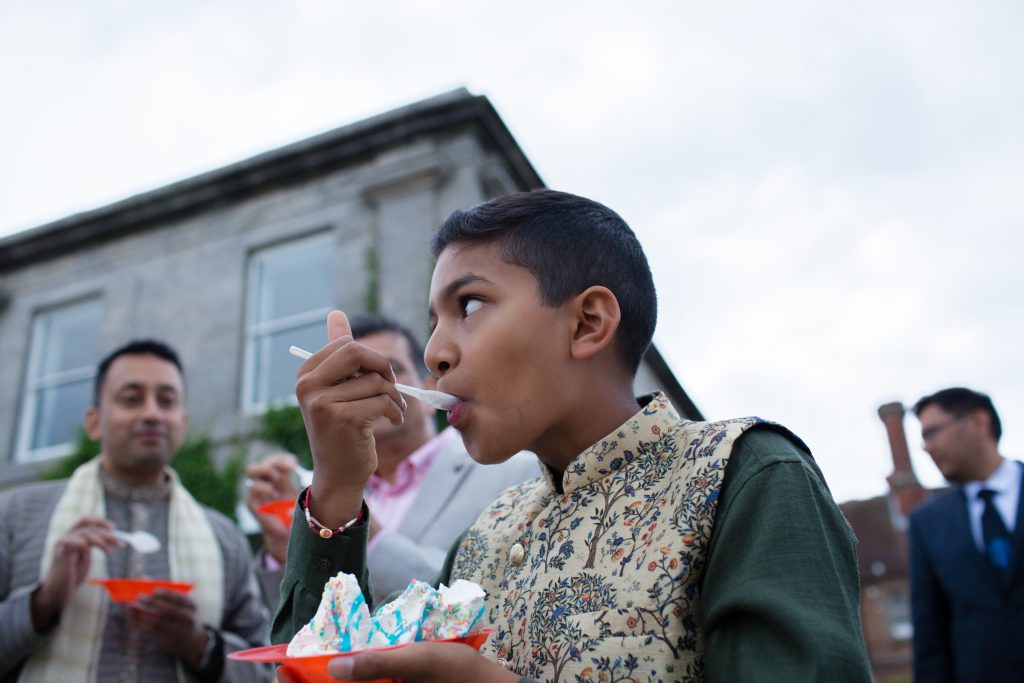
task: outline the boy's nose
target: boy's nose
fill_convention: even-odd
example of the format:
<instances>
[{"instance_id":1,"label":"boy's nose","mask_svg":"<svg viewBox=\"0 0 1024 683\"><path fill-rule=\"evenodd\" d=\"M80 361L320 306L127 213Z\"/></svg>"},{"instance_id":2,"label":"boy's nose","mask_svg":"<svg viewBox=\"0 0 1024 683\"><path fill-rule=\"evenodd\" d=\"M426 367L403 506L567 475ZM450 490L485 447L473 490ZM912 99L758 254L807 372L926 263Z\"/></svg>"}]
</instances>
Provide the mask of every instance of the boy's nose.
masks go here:
<instances>
[{"instance_id":1,"label":"boy's nose","mask_svg":"<svg viewBox=\"0 0 1024 683\"><path fill-rule=\"evenodd\" d=\"M435 377L440 378L452 368L455 363L455 352L453 346L449 343L435 330L428 340L424 352L424 360L428 369Z\"/></svg>"}]
</instances>

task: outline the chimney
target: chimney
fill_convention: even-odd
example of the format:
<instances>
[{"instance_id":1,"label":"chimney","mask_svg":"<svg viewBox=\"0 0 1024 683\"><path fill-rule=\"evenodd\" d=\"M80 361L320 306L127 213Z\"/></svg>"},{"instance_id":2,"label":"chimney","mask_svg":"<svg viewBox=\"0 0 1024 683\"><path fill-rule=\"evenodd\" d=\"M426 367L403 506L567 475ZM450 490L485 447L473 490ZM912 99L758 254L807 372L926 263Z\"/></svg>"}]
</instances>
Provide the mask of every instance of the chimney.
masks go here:
<instances>
[{"instance_id":1,"label":"chimney","mask_svg":"<svg viewBox=\"0 0 1024 683\"><path fill-rule=\"evenodd\" d=\"M894 519L898 528L905 528L905 521L911 510L924 501L925 491L917 479L911 463L904 426L905 409L900 402L883 404L878 409L879 416L885 425L891 449L894 469L887 479L890 489L890 497L898 509L899 519Z\"/></svg>"}]
</instances>

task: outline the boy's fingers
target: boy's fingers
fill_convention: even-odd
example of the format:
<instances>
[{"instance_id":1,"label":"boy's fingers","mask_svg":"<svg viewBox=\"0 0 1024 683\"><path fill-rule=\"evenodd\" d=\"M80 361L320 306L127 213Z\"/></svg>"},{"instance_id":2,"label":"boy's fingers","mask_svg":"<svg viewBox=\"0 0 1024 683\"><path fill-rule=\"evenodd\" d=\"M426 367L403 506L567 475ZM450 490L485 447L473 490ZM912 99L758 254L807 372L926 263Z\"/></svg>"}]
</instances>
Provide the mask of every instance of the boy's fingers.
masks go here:
<instances>
[{"instance_id":1,"label":"boy's fingers","mask_svg":"<svg viewBox=\"0 0 1024 683\"><path fill-rule=\"evenodd\" d=\"M330 342L345 336L352 337L350 325L346 314L340 310L332 310L327 317L327 323L328 341Z\"/></svg>"},{"instance_id":2,"label":"boy's fingers","mask_svg":"<svg viewBox=\"0 0 1024 683\"><path fill-rule=\"evenodd\" d=\"M356 681L386 679L403 679L416 680L445 669L452 675L451 680L470 680L460 675L468 672L464 667L480 655L467 646L454 644L416 643L407 646L380 652L363 652L357 655L332 659L328 665L329 672L335 679Z\"/></svg>"},{"instance_id":3,"label":"boy's fingers","mask_svg":"<svg viewBox=\"0 0 1024 683\"><path fill-rule=\"evenodd\" d=\"M311 383L320 387L333 387L347 384L346 389L351 389L354 380L373 374L378 375L389 382L396 397L398 392L392 388L395 378L393 369L387 356L355 342L349 342L335 347L332 342L324 349L330 349L323 357L318 360L319 364L314 368L306 372L300 371L296 388L297 394L305 383Z\"/></svg>"}]
</instances>

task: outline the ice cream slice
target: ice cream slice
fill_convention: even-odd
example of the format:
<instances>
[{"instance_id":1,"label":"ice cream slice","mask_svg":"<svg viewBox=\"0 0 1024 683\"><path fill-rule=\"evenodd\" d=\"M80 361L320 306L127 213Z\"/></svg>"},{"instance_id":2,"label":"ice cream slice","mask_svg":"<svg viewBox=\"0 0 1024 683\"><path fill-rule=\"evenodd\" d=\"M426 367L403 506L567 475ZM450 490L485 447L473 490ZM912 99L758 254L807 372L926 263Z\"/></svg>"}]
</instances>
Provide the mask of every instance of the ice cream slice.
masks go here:
<instances>
[{"instance_id":1,"label":"ice cream slice","mask_svg":"<svg viewBox=\"0 0 1024 683\"><path fill-rule=\"evenodd\" d=\"M465 636L481 616L484 610L485 591L476 583L460 579L448 587L442 583L437 592L438 598L437 603L424 620L421 630L422 640L440 640Z\"/></svg>"},{"instance_id":2,"label":"ice cream slice","mask_svg":"<svg viewBox=\"0 0 1024 683\"><path fill-rule=\"evenodd\" d=\"M372 631L369 647L386 647L420 640L420 632L425 616L431 612L437 601L438 593L429 584L414 580L407 587L403 593L394 600L381 606L372 617Z\"/></svg>"},{"instance_id":3,"label":"ice cream slice","mask_svg":"<svg viewBox=\"0 0 1024 683\"><path fill-rule=\"evenodd\" d=\"M422 640L437 640L462 637L468 634L483 613L485 593L478 584L462 580L456 581L450 588L442 585L438 591L426 583L414 580L398 598L384 605L371 617L355 576L341 573L327 581L319 607L313 619L296 634L287 648L288 656L305 656L391 646Z\"/></svg>"},{"instance_id":4,"label":"ice cream slice","mask_svg":"<svg viewBox=\"0 0 1024 683\"><path fill-rule=\"evenodd\" d=\"M287 649L288 656L313 655L334 652L344 652L364 648L370 636L372 626L369 611L357 580L352 574L339 573L325 584L320 605L312 620L294 636Z\"/></svg>"}]
</instances>

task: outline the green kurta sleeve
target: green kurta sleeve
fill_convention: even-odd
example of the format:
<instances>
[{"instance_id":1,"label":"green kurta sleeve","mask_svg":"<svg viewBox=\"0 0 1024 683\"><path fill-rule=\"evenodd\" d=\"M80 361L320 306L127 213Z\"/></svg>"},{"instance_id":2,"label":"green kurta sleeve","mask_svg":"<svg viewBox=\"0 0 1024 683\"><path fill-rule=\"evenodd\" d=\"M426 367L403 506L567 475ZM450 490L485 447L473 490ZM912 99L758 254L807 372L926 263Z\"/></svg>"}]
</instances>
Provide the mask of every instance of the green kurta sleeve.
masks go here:
<instances>
[{"instance_id":1,"label":"green kurta sleeve","mask_svg":"<svg viewBox=\"0 0 1024 683\"><path fill-rule=\"evenodd\" d=\"M835 503L812 457L778 432L759 428L742 436L734 448L726 472L702 585L701 614L707 639L706 680L712 682L751 681L789 683L793 681L868 682L872 681L859 616L859 585L854 534Z\"/></svg>"},{"instance_id":2,"label":"green kurta sleeve","mask_svg":"<svg viewBox=\"0 0 1024 683\"><path fill-rule=\"evenodd\" d=\"M297 504L292 527L284 576L281 583L281 598L272 629L272 643L287 643L314 615L320 603L324 585L330 578L343 571L359 578L359 584L369 607L373 609L369 572L366 565L366 553L370 514L367 506L363 506L364 520L338 536L325 540L308 528L301 505ZM462 538L461 534L451 546L439 574L432 583L435 588L441 583L450 583L451 568ZM396 591L385 599L385 603L398 596L400 592ZM298 497L300 502L305 492Z\"/></svg>"},{"instance_id":3,"label":"green kurta sleeve","mask_svg":"<svg viewBox=\"0 0 1024 683\"><path fill-rule=\"evenodd\" d=\"M369 525L369 512L364 503L362 522L351 527L342 534L324 540L308 527L301 504L297 502L289 543L285 570L281 585L281 597L272 628L271 639L275 644L288 642L314 615L320 602L324 585L330 578L343 571L359 578L360 587L371 608L372 595L366 563L366 549ZM298 497L299 502L305 494L304 490Z\"/></svg>"}]
</instances>

